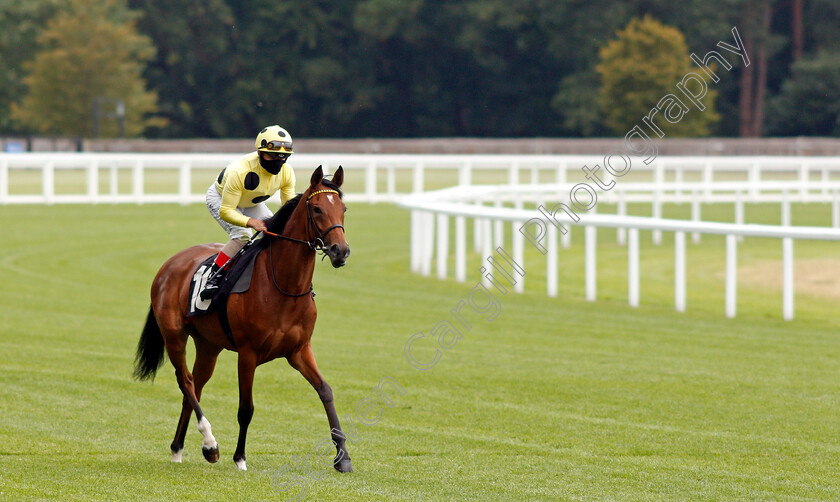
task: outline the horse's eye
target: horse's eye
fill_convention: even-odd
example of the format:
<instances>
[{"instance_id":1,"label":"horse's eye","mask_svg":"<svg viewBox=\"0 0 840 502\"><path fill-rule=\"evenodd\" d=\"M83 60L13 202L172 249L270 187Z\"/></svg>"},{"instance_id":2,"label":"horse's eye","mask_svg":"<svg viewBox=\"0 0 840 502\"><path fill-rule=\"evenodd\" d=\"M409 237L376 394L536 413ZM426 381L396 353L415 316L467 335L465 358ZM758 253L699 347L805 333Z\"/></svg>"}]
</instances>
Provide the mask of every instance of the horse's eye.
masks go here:
<instances>
[{"instance_id":1,"label":"horse's eye","mask_svg":"<svg viewBox=\"0 0 840 502\"><path fill-rule=\"evenodd\" d=\"M320 214L322 213L321 209L317 206L313 206L313 210L316 214Z\"/></svg>"}]
</instances>

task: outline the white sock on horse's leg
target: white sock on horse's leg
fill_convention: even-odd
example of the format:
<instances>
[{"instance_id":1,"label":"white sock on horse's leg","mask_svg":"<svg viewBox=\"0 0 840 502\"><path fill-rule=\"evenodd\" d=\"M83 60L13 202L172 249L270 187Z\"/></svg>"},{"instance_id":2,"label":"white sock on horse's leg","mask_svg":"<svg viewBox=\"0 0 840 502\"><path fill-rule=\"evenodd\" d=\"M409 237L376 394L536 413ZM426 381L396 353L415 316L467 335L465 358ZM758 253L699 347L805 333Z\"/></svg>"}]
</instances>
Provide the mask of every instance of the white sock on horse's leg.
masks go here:
<instances>
[{"instance_id":1,"label":"white sock on horse's leg","mask_svg":"<svg viewBox=\"0 0 840 502\"><path fill-rule=\"evenodd\" d=\"M202 445L203 449L212 449L218 446L216 441L212 433L211 426L209 422L204 415L198 423L198 429L202 434L204 438Z\"/></svg>"}]
</instances>

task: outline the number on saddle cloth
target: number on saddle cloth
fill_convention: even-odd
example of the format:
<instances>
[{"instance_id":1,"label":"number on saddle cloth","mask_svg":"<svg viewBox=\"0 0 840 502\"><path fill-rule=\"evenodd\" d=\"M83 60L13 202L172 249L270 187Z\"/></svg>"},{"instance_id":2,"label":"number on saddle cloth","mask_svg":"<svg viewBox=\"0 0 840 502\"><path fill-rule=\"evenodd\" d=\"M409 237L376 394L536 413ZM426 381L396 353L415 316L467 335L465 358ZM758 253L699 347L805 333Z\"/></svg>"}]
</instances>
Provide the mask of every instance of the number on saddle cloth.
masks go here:
<instances>
[{"instance_id":1,"label":"number on saddle cloth","mask_svg":"<svg viewBox=\"0 0 840 502\"><path fill-rule=\"evenodd\" d=\"M210 276L211 269L216 255L212 255L198 266L191 280L190 289L190 305L188 316L194 316L206 314L212 311L211 304L215 301L220 304L219 299L228 295L246 292L249 288L256 256L266 245L260 245L261 239L256 240L252 239L237 253L229 260L219 291L212 300L201 300L200 294Z\"/></svg>"}]
</instances>

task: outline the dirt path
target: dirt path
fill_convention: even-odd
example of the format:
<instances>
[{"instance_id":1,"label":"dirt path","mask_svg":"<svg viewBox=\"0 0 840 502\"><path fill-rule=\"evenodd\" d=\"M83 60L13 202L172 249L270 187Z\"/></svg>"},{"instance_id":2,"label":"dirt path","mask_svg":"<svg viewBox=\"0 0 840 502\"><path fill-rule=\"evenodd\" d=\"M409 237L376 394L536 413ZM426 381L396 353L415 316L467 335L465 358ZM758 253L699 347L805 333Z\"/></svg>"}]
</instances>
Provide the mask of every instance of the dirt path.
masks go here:
<instances>
[{"instance_id":1,"label":"dirt path","mask_svg":"<svg viewBox=\"0 0 840 502\"><path fill-rule=\"evenodd\" d=\"M794 284L796 292L816 297L840 299L840 259L803 259L794 261ZM742 284L756 287L782 290L782 274L781 261L762 261L750 264L739 264L738 271L738 281Z\"/></svg>"}]
</instances>

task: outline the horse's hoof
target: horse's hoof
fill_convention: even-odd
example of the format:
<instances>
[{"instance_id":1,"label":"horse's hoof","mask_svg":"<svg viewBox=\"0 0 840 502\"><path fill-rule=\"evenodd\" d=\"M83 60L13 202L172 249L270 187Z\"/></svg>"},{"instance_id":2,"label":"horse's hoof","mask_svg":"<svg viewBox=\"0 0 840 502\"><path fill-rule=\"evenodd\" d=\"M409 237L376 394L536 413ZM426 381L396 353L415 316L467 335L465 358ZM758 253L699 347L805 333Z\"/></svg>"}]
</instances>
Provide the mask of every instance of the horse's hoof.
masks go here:
<instances>
[{"instance_id":1,"label":"horse's hoof","mask_svg":"<svg viewBox=\"0 0 840 502\"><path fill-rule=\"evenodd\" d=\"M339 461L334 464L334 468L339 472L345 473L346 472L352 472L353 470L350 458L346 458Z\"/></svg>"},{"instance_id":2,"label":"horse's hoof","mask_svg":"<svg viewBox=\"0 0 840 502\"><path fill-rule=\"evenodd\" d=\"M246 458L244 455L242 457L237 459L238 458L234 457L234 461L236 466L239 471L247 471Z\"/></svg>"},{"instance_id":3,"label":"horse's hoof","mask_svg":"<svg viewBox=\"0 0 840 502\"><path fill-rule=\"evenodd\" d=\"M215 463L219 461L220 456L218 447L208 448L202 447L202 452L205 459L210 463Z\"/></svg>"},{"instance_id":4,"label":"horse's hoof","mask_svg":"<svg viewBox=\"0 0 840 502\"><path fill-rule=\"evenodd\" d=\"M174 463L181 463L182 461L183 448L180 449L176 451L172 451L172 457L171 461Z\"/></svg>"}]
</instances>

